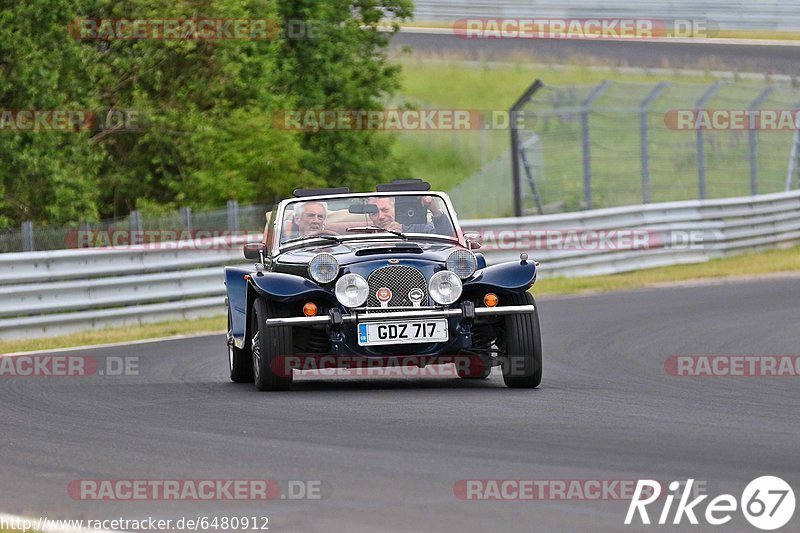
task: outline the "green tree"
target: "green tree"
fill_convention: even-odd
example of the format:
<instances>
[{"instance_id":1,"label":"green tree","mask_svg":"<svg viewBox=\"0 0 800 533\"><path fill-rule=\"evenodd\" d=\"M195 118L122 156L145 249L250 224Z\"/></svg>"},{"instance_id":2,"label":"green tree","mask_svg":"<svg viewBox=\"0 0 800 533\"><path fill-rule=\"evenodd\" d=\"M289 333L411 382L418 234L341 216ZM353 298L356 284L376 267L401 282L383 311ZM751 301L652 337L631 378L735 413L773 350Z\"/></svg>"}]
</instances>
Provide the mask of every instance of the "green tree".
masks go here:
<instances>
[{"instance_id":1,"label":"green tree","mask_svg":"<svg viewBox=\"0 0 800 533\"><path fill-rule=\"evenodd\" d=\"M412 16L411 0L281 0L278 4L283 21L315 21L307 28L314 33L305 39L287 39L282 41L277 63L280 89L300 110L317 109L368 110L382 109L385 102L399 87L399 66L389 64L385 51L392 34L398 30L398 23ZM378 182L408 176L408 168L391 154L392 136L363 131L320 131L303 133L301 143L306 152L302 162L305 168L324 179L329 186L347 185L357 190L369 188ZM380 28L387 15L392 19L391 32Z\"/></svg>"},{"instance_id":2,"label":"green tree","mask_svg":"<svg viewBox=\"0 0 800 533\"><path fill-rule=\"evenodd\" d=\"M94 55L77 42L66 38L65 22L73 14L66 1L33 0L3 5L0 14L0 110L70 109L94 109L99 103L96 92L81 74L90 70ZM89 133L28 132L0 131L0 189L2 193L0 204L0 224L18 223L27 219L61 222L96 217L98 213L99 184L98 167L106 157L103 150L88 143Z\"/></svg>"},{"instance_id":3,"label":"green tree","mask_svg":"<svg viewBox=\"0 0 800 533\"><path fill-rule=\"evenodd\" d=\"M136 113L142 127L136 131L98 131L74 133L0 131L0 226L31 219L39 223L73 223L79 220L124 215L139 204L172 208L185 204L197 208L222 206L228 198L246 202L263 202L288 193L295 187L347 184L359 188L371 186L376 180L405 175L400 163L390 156L390 137L372 132L304 133L279 130L272 125L272 116L280 110L307 107L377 109L397 87L397 68L388 64L384 51L390 35L376 29L385 12L402 19L411 15L409 0L386 2L327 0L303 3L279 0L179 0L172 2L149 0L29 0L25 3L0 2L0 109L128 110ZM77 40L67 32L71 21L86 18L191 18L236 18L309 19L326 22L322 39L299 39L194 41L190 40Z\"/></svg>"}]
</instances>

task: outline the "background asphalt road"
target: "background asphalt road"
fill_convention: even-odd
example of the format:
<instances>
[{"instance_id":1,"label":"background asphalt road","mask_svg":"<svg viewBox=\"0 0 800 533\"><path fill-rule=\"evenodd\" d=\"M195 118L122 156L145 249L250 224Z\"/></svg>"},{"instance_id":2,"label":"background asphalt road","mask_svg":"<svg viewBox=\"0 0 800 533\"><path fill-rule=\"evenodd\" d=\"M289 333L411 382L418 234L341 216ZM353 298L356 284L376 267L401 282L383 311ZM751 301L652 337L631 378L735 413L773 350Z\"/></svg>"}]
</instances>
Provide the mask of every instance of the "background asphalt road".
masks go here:
<instances>
[{"instance_id":1,"label":"background asphalt road","mask_svg":"<svg viewBox=\"0 0 800 533\"><path fill-rule=\"evenodd\" d=\"M798 354L800 343L797 312L800 278L723 285L659 289L541 301L540 308L545 350L545 378L540 390L507 390L497 374L482 382L461 381L456 377L300 379L290 393L257 393L253 386L229 383L222 335L79 352L88 356L139 356L140 376L73 378L0 378L0 511L37 517L68 518L267 515L271 531L620 531L628 503L565 501L512 502L460 501L453 496L453 483L461 479L614 479L705 480L710 494L731 493L738 497L749 480L767 474L782 476L800 496L800 378L683 378L666 375L663 364L670 354ZM67 496L68 481L83 478L103 479L250 478L325 480L333 488L330 497L321 501L113 503L74 501ZM732 523L715 531L752 531L739 513ZM800 510L788 529L800 530Z\"/></svg>"},{"instance_id":2,"label":"background asphalt road","mask_svg":"<svg viewBox=\"0 0 800 533\"><path fill-rule=\"evenodd\" d=\"M674 68L719 70L800 76L800 47L783 44L779 41L768 45L691 43L675 42L649 42L645 40L617 41L566 39L469 39L447 34L417 33L405 31L395 35L392 39L392 46L396 51L405 46L411 46L415 53L426 55L452 55L471 60L485 59L489 61L528 60L532 63L574 63L582 65L603 65L650 68Z\"/></svg>"}]
</instances>

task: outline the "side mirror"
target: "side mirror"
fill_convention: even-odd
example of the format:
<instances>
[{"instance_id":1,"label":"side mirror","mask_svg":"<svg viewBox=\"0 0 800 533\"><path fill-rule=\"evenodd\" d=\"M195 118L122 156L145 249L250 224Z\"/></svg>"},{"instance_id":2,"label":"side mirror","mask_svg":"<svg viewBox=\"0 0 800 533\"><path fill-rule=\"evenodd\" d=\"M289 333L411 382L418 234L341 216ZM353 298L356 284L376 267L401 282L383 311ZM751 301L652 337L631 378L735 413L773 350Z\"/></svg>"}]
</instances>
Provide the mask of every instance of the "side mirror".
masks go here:
<instances>
[{"instance_id":1,"label":"side mirror","mask_svg":"<svg viewBox=\"0 0 800 533\"><path fill-rule=\"evenodd\" d=\"M482 244L482 240L480 234L476 232L467 232L469 233L464 233L464 237L467 243L467 247L471 250L476 249L480 249Z\"/></svg>"},{"instance_id":2,"label":"side mirror","mask_svg":"<svg viewBox=\"0 0 800 533\"><path fill-rule=\"evenodd\" d=\"M266 246L262 243L258 242L256 243L249 243L245 244L243 248L244 256L247 259L261 261L262 255L266 255Z\"/></svg>"}]
</instances>

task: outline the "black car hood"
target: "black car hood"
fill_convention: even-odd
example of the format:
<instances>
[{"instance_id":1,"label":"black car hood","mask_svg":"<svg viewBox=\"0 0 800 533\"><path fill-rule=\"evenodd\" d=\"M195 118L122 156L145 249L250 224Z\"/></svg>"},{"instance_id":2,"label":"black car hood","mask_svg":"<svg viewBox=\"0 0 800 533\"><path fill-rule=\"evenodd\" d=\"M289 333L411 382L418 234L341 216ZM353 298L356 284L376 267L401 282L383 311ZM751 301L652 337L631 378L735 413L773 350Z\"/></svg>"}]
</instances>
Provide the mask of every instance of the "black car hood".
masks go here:
<instances>
[{"instance_id":1,"label":"black car hood","mask_svg":"<svg viewBox=\"0 0 800 533\"><path fill-rule=\"evenodd\" d=\"M316 246L307 246L281 253L276 258L276 262L280 264L307 264L314 255L324 252L334 255L342 266L358 262L379 259L398 257L441 262L445 261L447 257L454 249L461 248L457 243L417 240L385 239L370 239L368 240L352 240L336 244L332 243L321 243Z\"/></svg>"}]
</instances>

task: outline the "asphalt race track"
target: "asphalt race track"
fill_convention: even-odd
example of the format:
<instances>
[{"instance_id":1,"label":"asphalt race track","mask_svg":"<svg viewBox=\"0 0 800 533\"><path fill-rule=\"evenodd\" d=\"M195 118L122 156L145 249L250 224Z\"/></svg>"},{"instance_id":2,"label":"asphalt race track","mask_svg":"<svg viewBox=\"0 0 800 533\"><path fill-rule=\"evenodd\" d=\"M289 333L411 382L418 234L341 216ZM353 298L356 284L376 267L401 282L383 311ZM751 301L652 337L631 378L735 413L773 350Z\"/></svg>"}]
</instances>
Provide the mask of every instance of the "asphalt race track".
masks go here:
<instances>
[{"instance_id":1,"label":"asphalt race track","mask_svg":"<svg viewBox=\"0 0 800 533\"><path fill-rule=\"evenodd\" d=\"M432 54L453 55L473 60L484 59L491 61L528 60L532 63L574 63L584 65L603 65L648 68L678 68L751 72L797 76L800 62L800 45L778 41L762 45L709 42L675 42L636 40L627 41L566 39L468 39L450 34L436 33L418 33L415 29L398 33L392 39L392 47L396 50L409 45L416 54L428 55Z\"/></svg>"},{"instance_id":2,"label":"asphalt race track","mask_svg":"<svg viewBox=\"0 0 800 533\"><path fill-rule=\"evenodd\" d=\"M139 376L0 378L0 499L5 513L56 518L268 516L270 531L525 531L621 531L627 501L461 501L454 496L453 484L462 479L621 480L703 480L711 497L728 492L738 498L750 479L775 474L800 489L800 378L673 377L665 373L664 362L670 354L798 354L800 344L797 311L800 277L729 284L657 289L540 301L545 351L545 378L539 390L509 390L496 373L484 382L467 382L456 377L300 378L290 393L257 393L252 386L229 383L222 335L75 352L96 357L138 356ZM74 500L67 495L69 480L84 479L228 479L323 480L329 489L326 499L298 501L278 500L257 503L172 501L107 502ZM727 526L696 526L692 531L753 531L739 512ZM661 526L660 531L686 531L685 520L681 527ZM798 530L798 513L785 530ZM650 514L656 521L660 506Z\"/></svg>"}]
</instances>

